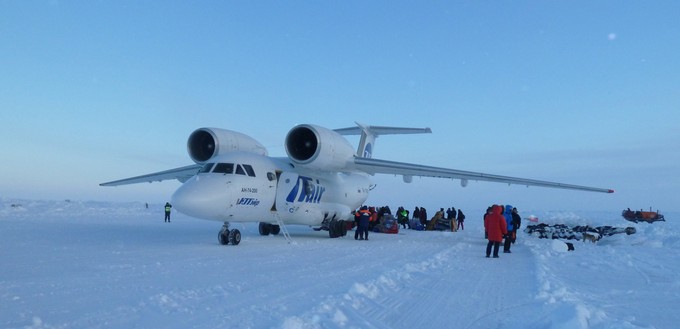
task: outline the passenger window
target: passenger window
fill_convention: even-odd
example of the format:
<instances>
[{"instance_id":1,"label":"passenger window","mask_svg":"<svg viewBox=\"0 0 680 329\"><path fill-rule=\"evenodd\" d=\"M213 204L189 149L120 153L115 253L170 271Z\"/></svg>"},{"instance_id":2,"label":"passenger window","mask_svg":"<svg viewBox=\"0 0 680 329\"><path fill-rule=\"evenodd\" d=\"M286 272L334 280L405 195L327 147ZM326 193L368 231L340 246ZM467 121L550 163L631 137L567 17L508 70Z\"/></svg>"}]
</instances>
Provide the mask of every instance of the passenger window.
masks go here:
<instances>
[{"instance_id":1,"label":"passenger window","mask_svg":"<svg viewBox=\"0 0 680 329\"><path fill-rule=\"evenodd\" d=\"M215 163L208 163L204 165L199 172L200 173L209 173L212 168L214 164Z\"/></svg>"},{"instance_id":2,"label":"passenger window","mask_svg":"<svg viewBox=\"0 0 680 329\"><path fill-rule=\"evenodd\" d=\"M276 178L275 174L271 172L268 172L267 175L269 181L274 181Z\"/></svg>"},{"instance_id":3,"label":"passenger window","mask_svg":"<svg viewBox=\"0 0 680 329\"><path fill-rule=\"evenodd\" d=\"M252 166L250 165L244 164L243 166L245 170L246 171L248 176L253 177L255 177L255 172Z\"/></svg>"},{"instance_id":4,"label":"passenger window","mask_svg":"<svg viewBox=\"0 0 680 329\"><path fill-rule=\"evenodd\" d=\"M308 195L312 195L315 189L314 185L312 182L305 180L304 183L305 193Z\"/></svg>"},{"instance_id":5,"label":"passenger window","mask_svg":"<svg viewBox=\"0 0 680 329\"><path fill-rule=\"evenodd\" d=\"M219 163L215 165L215 167L212 173L217 173L232 174L234 170L234 164L232 163Z\"/></svg>"},{"instance_id":6,"label":"passenger window","mask_svg":"<svg viewBox=\"0 0 680 329\"><path fill-rule=\"evenodd\" d=\"M236 174L242 175L246 175L246 174L242 166L240 164L236 166Z\"/></svg>"}]
</instances>

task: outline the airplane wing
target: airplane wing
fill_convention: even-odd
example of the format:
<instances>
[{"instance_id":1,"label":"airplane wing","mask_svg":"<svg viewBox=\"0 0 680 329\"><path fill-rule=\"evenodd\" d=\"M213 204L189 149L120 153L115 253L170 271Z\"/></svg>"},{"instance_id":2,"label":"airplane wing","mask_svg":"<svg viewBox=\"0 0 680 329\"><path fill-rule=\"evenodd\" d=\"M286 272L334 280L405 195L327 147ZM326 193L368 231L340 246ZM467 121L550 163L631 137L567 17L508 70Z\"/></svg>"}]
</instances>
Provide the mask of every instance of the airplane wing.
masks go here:
<instances>
[{"instance_id":1,"label":"airplane wing","mask_svg":"<svg viewBox=\"0 0 680 329\"><path fill-rule=\"evenodd\" d=\"M460 179L463 186L467 185L467 180L486 181L531 186L536 186L597 192L608 193L613 193L614 191L610 189L599 188L546 181L505 176L452 169L443 168L406 163L384 160L370 158L356 157L354 159L355 168L372 175L377 174L392 174L404 176L404 181L409 181L413 176L417 176Z\"/></svg>"},{"instance_id":2,"label":"airplane wing","mask_svg":"<svg viewBox=\"0 0 680 329\"><path fill-rule=\"evenodd\" d=\"M191 165L158 172L129 178L104 183L98 184L101 186L114 186L150 182L158 182L171 179L176 179L183 183L198 173L202 165L198 164Z\"/></svg>"}]
</instances>

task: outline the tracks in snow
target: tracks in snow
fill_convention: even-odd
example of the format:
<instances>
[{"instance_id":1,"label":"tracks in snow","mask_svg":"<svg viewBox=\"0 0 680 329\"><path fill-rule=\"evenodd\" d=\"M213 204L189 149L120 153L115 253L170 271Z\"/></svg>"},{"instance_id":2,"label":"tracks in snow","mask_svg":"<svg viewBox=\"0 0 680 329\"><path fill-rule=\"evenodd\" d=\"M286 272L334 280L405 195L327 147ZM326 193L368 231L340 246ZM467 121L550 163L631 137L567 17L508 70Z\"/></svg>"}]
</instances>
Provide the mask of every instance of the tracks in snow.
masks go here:
<instances>
[{"instance_id":1,"label":"tracks in snow","mask_svg":"<svg viewBox=\"0 0 680 329\"><path fill-rule=\"evenodd\" d=\"M442 239L434 239L428 243L435 252L429 253L423 249L423 261L411 262L398 266L391 265L388 271L366 275L367 280L351 283L345 293L329 296L318 305L303 315L286 318L283 328L407 328L418 327L425 323L432 327L451 327L454 321L457 328L489 328L491 324L497 324L513 320L518 308L526 307L537 302L535 298L537 288L533 256L528 250L517 247L513 254L502 254L500 259L488 259L484 257L485 240L462 233ZM498 280L500 271L504 280ZM463 278L475 278L474 282ZM469 272L477 273L470 276Z\"/></svg>"}]
</instances>

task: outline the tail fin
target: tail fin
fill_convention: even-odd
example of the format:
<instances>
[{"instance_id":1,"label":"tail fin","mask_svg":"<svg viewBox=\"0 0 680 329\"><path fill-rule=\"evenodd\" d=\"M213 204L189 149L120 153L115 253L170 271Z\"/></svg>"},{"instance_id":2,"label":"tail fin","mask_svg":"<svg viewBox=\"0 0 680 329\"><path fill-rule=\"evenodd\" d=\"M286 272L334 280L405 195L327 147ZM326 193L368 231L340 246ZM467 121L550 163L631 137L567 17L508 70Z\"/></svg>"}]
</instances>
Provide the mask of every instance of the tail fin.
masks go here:
<instances>
[{"instance_id":1,"label":"tail fin","mask_svg":"<svg viewBox=\"0 0 680 329\"><path fill-rule=\"evenodd\" d=\"M337 129L333 130L342 135L361 135L361 137L357 151L356 157L371 158L372 156L373 148L376 138L381 135L394 134L410 134L431 133L431 128L408 128L396 127L374 126L366 125L355 122L358 127L353 127Z\"/></svg>"}]
</instances>

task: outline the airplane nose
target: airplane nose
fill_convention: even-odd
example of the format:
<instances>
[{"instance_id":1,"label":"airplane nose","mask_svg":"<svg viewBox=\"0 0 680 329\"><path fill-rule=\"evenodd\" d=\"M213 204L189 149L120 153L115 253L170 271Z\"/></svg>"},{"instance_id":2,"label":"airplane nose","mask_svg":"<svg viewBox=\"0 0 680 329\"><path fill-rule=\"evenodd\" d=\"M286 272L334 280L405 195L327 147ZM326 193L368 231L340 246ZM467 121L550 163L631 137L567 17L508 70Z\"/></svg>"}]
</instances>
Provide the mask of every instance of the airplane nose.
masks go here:
<instances>
[{"instance_id":1,"label":"airplane nose","mask_svg":"<svg viewBox=\"0 0 680 329\"><path fill-rule=\"evenodd\" d=\"M179 211L189 216L203 219L216 220L223 220L224 212L220 211L220 205L225 203L218 200L226 198L224 189L220 191L205 185L212 185L206 180L205 182L195 177L186 182L175 191L171 198L174 207Z\"/></svg>"}]
</instances>

